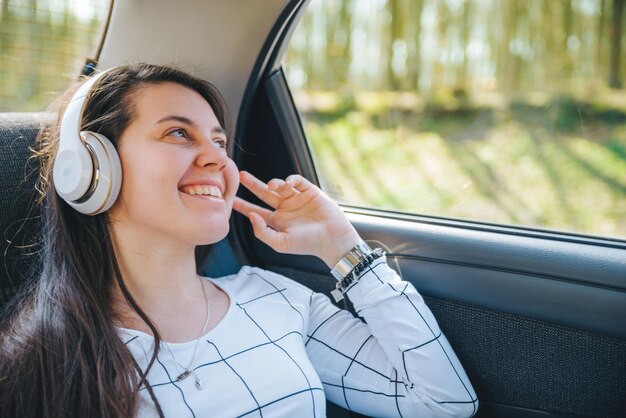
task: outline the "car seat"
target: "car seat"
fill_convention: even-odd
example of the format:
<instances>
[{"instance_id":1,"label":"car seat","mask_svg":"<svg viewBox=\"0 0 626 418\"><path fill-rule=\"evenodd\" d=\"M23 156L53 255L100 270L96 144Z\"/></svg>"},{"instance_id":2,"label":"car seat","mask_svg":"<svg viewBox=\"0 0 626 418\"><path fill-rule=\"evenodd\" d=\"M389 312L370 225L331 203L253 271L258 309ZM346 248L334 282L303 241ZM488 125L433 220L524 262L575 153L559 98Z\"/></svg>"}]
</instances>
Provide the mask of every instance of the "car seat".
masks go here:
<instances>
[{"instance_id":1,"label":"car seat","mask_svg":"<svg viewBox=\"0 0 626 418\"><path fill-rule=\"evenodd\" d=\"M38 175L38 161L32 157L31 150L35 143L38 132L42 125L52 123L55 115L48 113L0 113L0 252L2 259L0 266L0 307L4 305L16 292L30 273L39 270L40 264L37 254L41 239L40 208L36 203L38 195L35 186Z\"/></svg>"}]
</instances>

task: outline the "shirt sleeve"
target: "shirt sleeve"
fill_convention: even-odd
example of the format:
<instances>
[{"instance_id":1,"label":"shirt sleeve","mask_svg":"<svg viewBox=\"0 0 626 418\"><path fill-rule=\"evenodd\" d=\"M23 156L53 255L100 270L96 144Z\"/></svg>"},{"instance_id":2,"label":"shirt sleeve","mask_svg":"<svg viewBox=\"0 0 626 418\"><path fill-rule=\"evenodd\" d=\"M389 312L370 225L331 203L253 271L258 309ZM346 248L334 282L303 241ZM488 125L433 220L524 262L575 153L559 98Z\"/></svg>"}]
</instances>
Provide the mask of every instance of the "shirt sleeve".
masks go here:
<instances>
[{"instance_id":1,"label":"shirt sleeve","mask_svg":"<svg viewBox=\"0 0 626 418\"><path fill-rule=\"evenodd\" d=\"M356 311L367 323L355 318L352 314L333 305L327 296L317 293L312 294L307 335L305 341L308 354L324 386L327 399L338 405L356 412L379 417L450 416L472 416L477 412L478 404L476 395L463 368L422 297L410 283L401 280L397 273L388 266L384 257L374 261L371 267L365 270L347 293Z\"/></svg>"}]
</instances>

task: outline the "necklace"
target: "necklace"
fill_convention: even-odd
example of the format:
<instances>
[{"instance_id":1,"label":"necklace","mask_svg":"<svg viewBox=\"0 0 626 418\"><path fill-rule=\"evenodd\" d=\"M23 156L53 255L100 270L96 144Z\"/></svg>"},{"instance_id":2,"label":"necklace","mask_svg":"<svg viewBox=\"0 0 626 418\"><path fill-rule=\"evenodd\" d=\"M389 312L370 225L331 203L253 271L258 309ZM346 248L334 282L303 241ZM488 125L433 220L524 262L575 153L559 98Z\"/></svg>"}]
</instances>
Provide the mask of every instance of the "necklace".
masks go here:
<instances>
[{"instance_id":1,"label":"necklace","mask_svg":"<svg viewBox=\"0 0 626 418\"><path fill-rule=\"evenodd\" d=\"M210 307L202 279L200 279L203 294L207 309L206 316L203 327L197 339L196 339L193 353L187 367L182 366L176 359L168 344L164 341L161 341L171 356L177 366L181 372L177 377L175 382L181 381L193 374L195 381L195 385L198 390L202 390L202 382L196 373L191 367L194 361L200 340L208 325L211 313L210 311Z\"/></svg>"}]
</instances>

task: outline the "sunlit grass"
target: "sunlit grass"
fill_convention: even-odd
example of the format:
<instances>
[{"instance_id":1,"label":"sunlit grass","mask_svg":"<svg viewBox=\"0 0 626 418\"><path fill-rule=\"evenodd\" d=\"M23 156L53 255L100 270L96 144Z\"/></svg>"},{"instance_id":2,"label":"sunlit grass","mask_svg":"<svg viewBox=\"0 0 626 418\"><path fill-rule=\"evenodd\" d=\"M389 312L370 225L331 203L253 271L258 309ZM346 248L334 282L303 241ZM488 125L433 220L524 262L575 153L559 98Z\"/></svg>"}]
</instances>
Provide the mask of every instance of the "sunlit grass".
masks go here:
<instances>
[{"instance_id":1,"label":"sunlit grass","mask_svg":"<svg viewBox=\"0 0 626 418\"><path fill-rule=\"evenodd\" d=\"M381 109L371 105L362 108L377 110L372 114L361 109L345 110L335 116L330 112L307 111L305 127L313 149L315 160L324 188L339 201L352 205L397 210L413 213L535 227L615 237L626 237L626 131L621 124L611 124L592 121L580 128L557 129L547 121L517 116L508 111L431 114L427 112L397 112L387 109L388 114L380 114Z\"/></svg>"}]
</instances>

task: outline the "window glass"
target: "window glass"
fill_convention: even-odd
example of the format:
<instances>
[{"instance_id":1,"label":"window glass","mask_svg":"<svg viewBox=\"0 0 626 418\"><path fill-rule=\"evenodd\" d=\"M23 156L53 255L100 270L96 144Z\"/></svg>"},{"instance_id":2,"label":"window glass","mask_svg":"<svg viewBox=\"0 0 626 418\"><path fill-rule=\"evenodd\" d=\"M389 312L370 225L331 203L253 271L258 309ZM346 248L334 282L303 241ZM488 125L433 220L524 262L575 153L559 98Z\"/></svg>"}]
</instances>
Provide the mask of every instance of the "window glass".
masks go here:
<instances>
[{"instance_id":1,"label":"window glass","mask_svg":"<svg viewBox=\"0 0 626 418\"><path fill-rule=\"evenodd\" d=\"M74 80L87 59L95 55L107 16L109 4L109 0L0 0L0 111L41 111L51 102Z\"/></svg>"},{"instance_id":2,"label":"window glass","mask_svg":"<svg viewBox=\"0 0 626 418\"><path fill-rule=\"evenodd\" d=\"M341 203L420 214L626 238L626 13L620 0L546 0L527 2L512 0L313 0L290 41L283 66L306 131L323 188Z\"/></svg>"}]
</instances>

